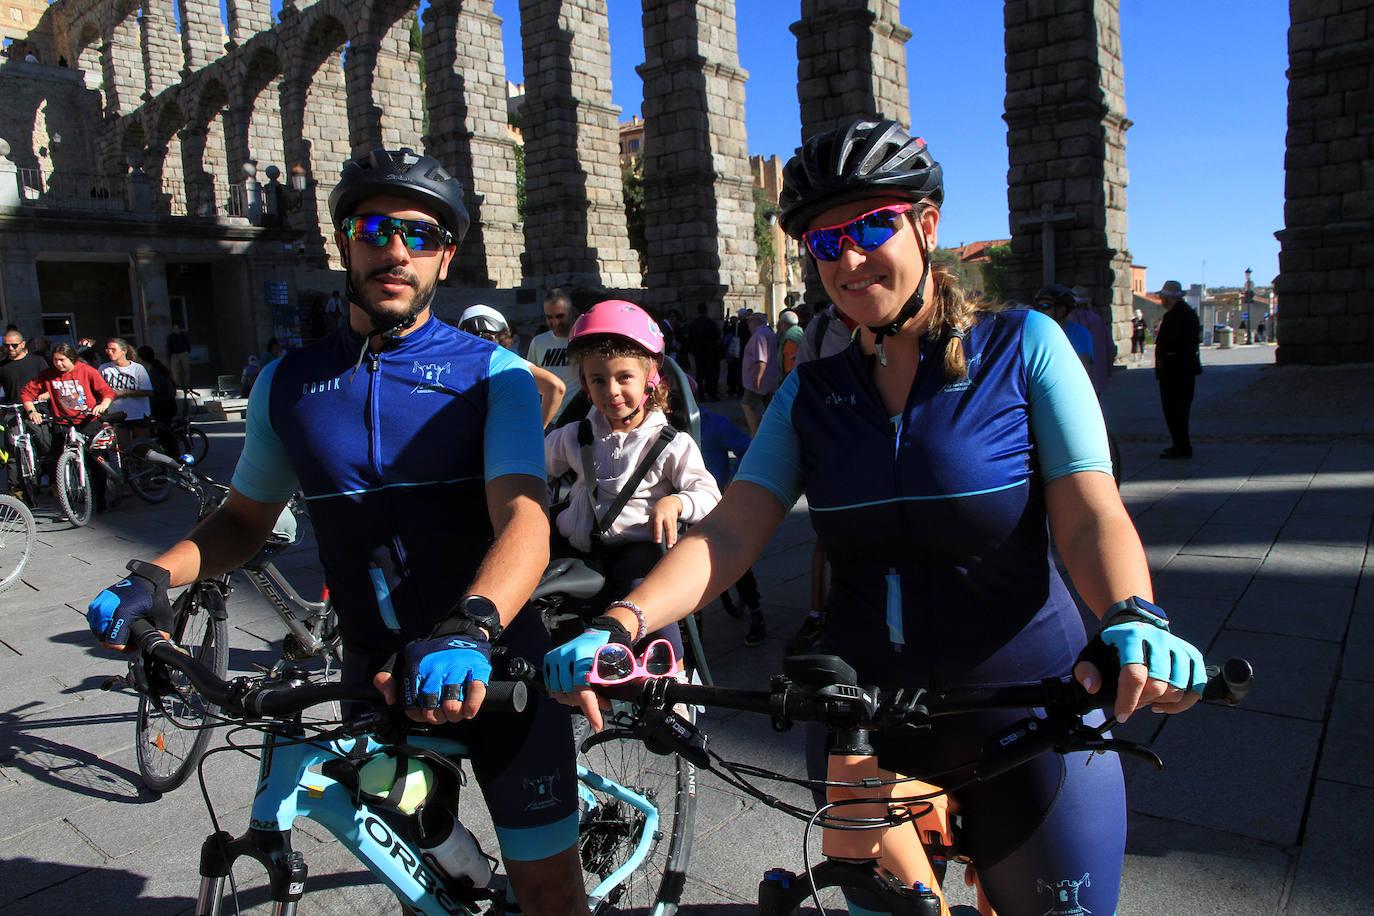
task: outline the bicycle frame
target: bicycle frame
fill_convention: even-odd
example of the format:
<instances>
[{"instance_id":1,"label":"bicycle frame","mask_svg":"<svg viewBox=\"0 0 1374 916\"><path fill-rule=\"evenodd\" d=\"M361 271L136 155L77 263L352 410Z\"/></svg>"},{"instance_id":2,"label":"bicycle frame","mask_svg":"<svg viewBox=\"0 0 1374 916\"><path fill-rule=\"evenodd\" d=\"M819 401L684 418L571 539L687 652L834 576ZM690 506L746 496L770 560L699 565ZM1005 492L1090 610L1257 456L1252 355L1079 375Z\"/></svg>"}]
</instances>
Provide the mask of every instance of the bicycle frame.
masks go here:
<instances>
[{"instance_id":1,"label":"bicycle frame","mask_svg":"<svg viewBox=\"0 0 1374 916\"><path fill-rule=\"evenodd\" d=\"M320 630L311 626L324 619L329 614L329 605L326 601L313 602L300 595L272 562L262 564L244 564L242 571L252 585L271 605L305 654L313 656L324 653L328 647L326 642L320 638Z\"/></svg>"},{"instance_id":2,"label":"bicycle frame","mask_svg":"<svg viewBox=\"0 0 1374 916\"><path fill-rule=\"evenodd\" d=\"M475 904L491 895L460 894L438 875L427 854L393 829L379 811L342 784L321 772L322 765L347 754L364 741L369 754L385 748L370 737L320 743L268 734L260 759L259 778L248 831L236 839L223 832L210 835L202 845L201 864L202 883L197 905L199 916L220 916L224 883L235 860L245 855L263 864L269 871L274 916L291 916L304 893L308 870L303 857L292 849L290 835L296 821L302 817L319 823L412 909L427 916L476 914ZM647 855L658 826L658 810L651 801L613 781L578 766L579 794L584 798L583 783L642 811L646 819L639 842L629 858L589 894L589 907L593 909L637 868ZM412 735L407 743L452 757L467 755L466 745L449 739Z\"/></svg>"}]
</instances>

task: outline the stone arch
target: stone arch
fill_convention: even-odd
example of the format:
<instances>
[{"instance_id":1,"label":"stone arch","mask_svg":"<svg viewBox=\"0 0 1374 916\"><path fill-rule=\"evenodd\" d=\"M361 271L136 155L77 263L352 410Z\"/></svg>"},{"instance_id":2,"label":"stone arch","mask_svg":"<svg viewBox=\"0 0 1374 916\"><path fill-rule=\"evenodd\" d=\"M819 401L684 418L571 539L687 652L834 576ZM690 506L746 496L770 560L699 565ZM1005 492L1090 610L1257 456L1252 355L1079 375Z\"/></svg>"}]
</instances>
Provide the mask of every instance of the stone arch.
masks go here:
<instances>
[{"instance_id":1,"label":"stone arch","mask_svg":"<svg viewBox=\"0 0 1374 916\"><path fill-rule=\"evenodd\" d=\"M386 29L380 41L372 83L372 101L380 115L380 141L387 148L408 147L420 150L424 131L424 98L421 86L411 78L412 74L421 76L421 55L418 47L412 47L412 35L417 23L416 4L405 2L398 18Z\"/></svg>"},{"instance_id":2,"label":"stone arch","mask_svg":"<svg viewBox=\"0 0 1374 916\"><path fill-rule=\"evenodd\" d=\"M138 3L133 0L125 0L110 7L110 15L102 35L101 61L107 118L133 113L144 101L143 97L146 87Z\"/></svg>"},{"instance_id":3,"label":"stone arch","mask_svg":"<svg viewBox=\"0 0 1374 916\"><path fill-rule=\"evenodd\" d=\"M101 46L102 42L100 32L95 23L88 20L81 25L78 40L70 49L70 59L78 70L82 71L86 87L98 91L103 89L103 69L101 61Z\"/></svg>"},{"instance_id":4,"label":"stone arch","mask_svg":"<svg viewBox=\"0 0 1374 916\"><path fill-rule=\"evenodd\" d=\"M196 216L215 216L223 209L228 197L228 171L225 120L225 110L229 96L219 80L209 80L202 85L192 116L182 137L182 144L188 214Z\"/></svg>"},{"instance_id":5,"label":"stone arch","mask_svg":"<svg viewBox=\"0 0 1374 916\"><path fill-rule=\"evenodd\" d=\"M282 95L284 68L276 46L265 43L253 50L244 72L239 99L246 136L245 151L246 158L257 162L260 181L264 169L269 165L275 165L285 173L287 166L282 118Z\"/></svg>"},{"instance_id":6,"label":"stone arch","mask_svg":"<svg viewBox=\"0 0 1374 916\"><path fill-rule=\"evenodd\" d=\"M335 265L338 257L330 241L332 234L327 202L342 164L350 154L347 99L344 72L344 55L349 42L349 33L340 17L321 13L312 20L295 52L296 60L292 75L283 91L283 113L287 175L297 168L304 170L308 185L298 211L289 218L292 225L305 231L307 251L318 258L328 258Z\"/></svg>"},{"instance_id":7,"label":"stone arch","mask_svg":"<svg viewBox=\"0 0 1374 916\"><path fill-rule=\"evenodd\" d=\"M154 206L157 212L170 215L183 216L187 214L182 136L186 120L180 105L174 100L163 104L152 122L154 126L148 144L148 157L145 167L154 188Z\"/></svg>"}]
</instances>

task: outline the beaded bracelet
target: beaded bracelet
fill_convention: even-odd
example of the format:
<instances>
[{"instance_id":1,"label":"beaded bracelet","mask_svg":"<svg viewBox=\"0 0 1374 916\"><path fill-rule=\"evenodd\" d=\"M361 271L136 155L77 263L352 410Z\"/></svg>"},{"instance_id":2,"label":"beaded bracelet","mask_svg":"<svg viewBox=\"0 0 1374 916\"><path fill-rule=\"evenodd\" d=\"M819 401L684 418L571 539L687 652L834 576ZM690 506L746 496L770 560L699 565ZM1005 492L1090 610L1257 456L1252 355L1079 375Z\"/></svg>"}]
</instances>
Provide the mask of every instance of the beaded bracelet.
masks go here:
<instances>
[{"instance_id":1,"label":"beaded bracelet","mask_svg":"<svg viewBox=\"0 0 1374 916\"><path fill-rule=\"evenodd\" d=\"M633 643L637 643L645 636L647 628L645 615L642 609L632 602L625 600L618 600L610 603L606 608L607 613L613 608L622 607L628 609L634 614L637 624L637 631L632 641Z\"/></svg>"}]
</instances>

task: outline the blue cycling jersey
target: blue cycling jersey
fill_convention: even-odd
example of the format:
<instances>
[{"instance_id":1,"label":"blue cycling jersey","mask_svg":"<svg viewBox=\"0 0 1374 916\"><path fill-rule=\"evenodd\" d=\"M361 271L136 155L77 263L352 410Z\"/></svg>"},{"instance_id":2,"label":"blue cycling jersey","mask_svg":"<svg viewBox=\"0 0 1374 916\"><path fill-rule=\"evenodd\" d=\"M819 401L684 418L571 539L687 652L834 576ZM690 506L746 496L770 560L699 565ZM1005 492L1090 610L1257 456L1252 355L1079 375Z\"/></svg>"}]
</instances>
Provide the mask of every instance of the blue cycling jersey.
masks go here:
<instances>
[{"instance_id":1,"label":"blue cycling jersey","mask_svg":"<svg viewBox=\"0 0 1374 916\"><path fill-rule=\"evenodd\" d=\"M1058 477L1081 472L1112 473L1105 429L1089 379L1061 330L1046 316L1020 310L983 315L964 340L969 377L951 383L942 369L945 340L922 339L920 364L903 414L890 417L871 378L871 361L856 343L842 353L801 365L785 380L735 478L765 487L789 507L805 492L813 523L833 570L825 645L854 665L866 682L892 686L1017 683L1066 674L1086 639L1077 610L1050 557L1043 484Z\"/></svg>"},{"instance_id":2,"label":"blue cycling jersey","mask_svg":"<svg viewBox=\"0 0 1374 916\"><path fill-rule=\"evenodd\" d=\"M283 502L299 487L310 512L327 581L347 645L374 650L428 635L470 584L493 538L485 496L485 482L510 473L545 479L539 397L526 364L513 353L432 318L409 335L390 341L381 352L357 359L364 340L348 326L265 367L250 395L245 446L233 478L234 489L259 502Z\"/></svg>"}]
</instances>

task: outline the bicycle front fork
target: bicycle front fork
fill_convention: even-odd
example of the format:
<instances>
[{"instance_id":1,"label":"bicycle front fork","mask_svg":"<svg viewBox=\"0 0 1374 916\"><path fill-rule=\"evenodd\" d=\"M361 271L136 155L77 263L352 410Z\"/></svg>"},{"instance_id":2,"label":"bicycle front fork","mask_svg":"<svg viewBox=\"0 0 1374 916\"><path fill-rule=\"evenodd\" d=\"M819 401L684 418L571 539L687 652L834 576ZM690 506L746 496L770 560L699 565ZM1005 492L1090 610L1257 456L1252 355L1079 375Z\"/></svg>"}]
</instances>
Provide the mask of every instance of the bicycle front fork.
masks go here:
<instances>
[{"instance_id":1,"label":"bicycle front fork","mask_svg":"<svg viewBox=\"0 0 1374 916\"><path fill-rule=\"evenodd\" d=\"M299 899L303 894L308 870L302 854L292 849L288 832L251 829L238 839L223 831L210 835L202 845L200 863L202 881L197 903L197 916L221 916L224 886L234 862L242 855L257 861L268 871L274 916L295 916Z\"/></svg>"}]
</instances>

